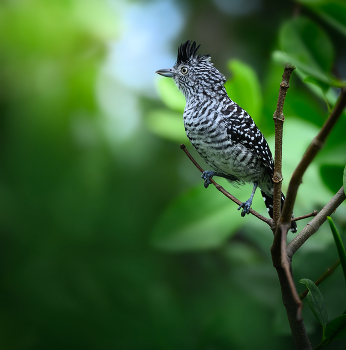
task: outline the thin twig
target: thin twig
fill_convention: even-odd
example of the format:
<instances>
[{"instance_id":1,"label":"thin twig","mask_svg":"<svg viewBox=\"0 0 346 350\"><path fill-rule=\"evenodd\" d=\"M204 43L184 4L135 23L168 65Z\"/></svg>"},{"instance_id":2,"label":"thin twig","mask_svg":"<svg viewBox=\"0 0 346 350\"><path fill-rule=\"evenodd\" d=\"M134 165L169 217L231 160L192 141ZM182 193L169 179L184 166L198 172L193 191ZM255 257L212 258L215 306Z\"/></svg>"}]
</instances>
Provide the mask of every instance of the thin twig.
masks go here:
<instances>
[{"instance_id":1,"label":"thin twig","mask_svg":"<svg viewBox=\"0 0 346 350\"><path fill-rule=\"evenodd\" d=\"M210 179L213 185L222 193L228 198L230 199L237 204L240 205L243 203L227 191L220 185L216 183L213 179ZM181 144L180 147L185 153L195 166L203 173L204 170L202 168L192 156L189 152L184 144ZM259 219L266 223L272 228L273 224L273 221L263 216L257 212L250 208L250 213Z\"/></svg>"},{"instance_id":2,"label":"thin twig","mask_svg":"<svg viewBox=\"0 0 346 350\"><path fill-rule=\"evenodd\" d=\"M291 221L297 221L307 218L314 216L316 216L318 212L317 210L314 210L312 213L304 215L291 219Z\"/></svg>"},{"instance_id":3,"label":"thin twig","mask_svg":"<svg viewBox=\"0 0 346 350\"><path fill-rule=\"evenodd\" d=\"M284 72L280 86L278 100L276 109L273 116L275 127L275 159L273 180L274 184L273 203L273 218L275 226L280 218L281 208L281 190L283 177L282 176L282 139L284 118L283 109L287 91L289 87L289 83L290 77L295 67L291 66L285 66Z\"/></svg>"},{"instance_id":4,"label":"thin twig","mask_svg":"<svg viewBox=\"0 0 346 350\"><path fill-rule=\"evenodd\" d=\"M343 185L338 192L334 196L316 216L307 224L304 228L287 246L287 255L290 260L294 254L304 243L307 239L313 235L326 220L328 215L329 217L340 205L346 198Z\"/></svg>"},{"instance_id":5,"label":"thin twig","mask_svg":"<svg viewBox=\"0 0 346 350\"><path fill-rule=\"evenodd\" d=\"M331 275L332 275L335 270L340 263L340 258L333 266L327 269L327 270L315 283L316 286L323 282L323 281ZM309 290L308 289L303 292L299 296L302 301L306 296L308 294Z\"/></svg>"}]
</instances>

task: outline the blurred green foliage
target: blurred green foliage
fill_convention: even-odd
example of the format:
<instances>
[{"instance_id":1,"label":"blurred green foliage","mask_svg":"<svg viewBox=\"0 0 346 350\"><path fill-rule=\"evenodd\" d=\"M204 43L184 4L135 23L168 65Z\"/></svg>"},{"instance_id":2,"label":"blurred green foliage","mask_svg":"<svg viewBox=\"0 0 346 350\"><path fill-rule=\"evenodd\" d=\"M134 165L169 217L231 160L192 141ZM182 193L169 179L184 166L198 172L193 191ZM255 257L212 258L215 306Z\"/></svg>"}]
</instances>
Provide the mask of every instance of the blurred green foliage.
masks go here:
<instances>
[{"instance_id":1,"label":"blurred green foliage","mask_svg":"<svg viewBox=\"0 0 346 350\"><path fill-rule=\"evenodd\" d=\"M1 242L0 333L2 349L250 349L255 348L290 349L292 345L275 272L272 267L269 249L272 237L266 226L251 217L241 218L235 206L213 188L205 190L199 173L178 147L181 142L188 144L182 123L183 98L167 78L158 81L158 90L163 102L136 95L143 117L138 128L127 138L117 139L123 132L100 108L99 84L110 41L116 41L122 30L119 13L114 12L106 1L63 0L59 1L7 1L0 2L0 134L0 216ZM224 57L232 76L226 86L244 108L249 109L273 148L273 124L271 117L274 111L283 69L281 64L270 58L274 49L296 58L297 71L292 80L285 106L284 157L284 189L299 159L328 115L321 87L300 80L319 72L318 79L330 83L341 82L330 73L331 59L343 57L344 47L338 44L344 33L343 4L335 0L332 5L318 1L300 1L307 9L304 19L291 20L292 4L276 6L274 1L263 6L261 14L231 19L216 9L212 3L186 2L191 8L185 34L199 42L207 43L211 34L215 48L202 45L202 50L221 53L227 45L241 54ZM345 138L346 118L344 114L321 154L307 171L299 193L295 214L300 215L322 207L333 196L335 172L345 165ZM315 280L337 259L329 229L325 226L296 254L293 264L295 277ZM341 270L337 271L321 288L331 319L339 315L344 294L339 288ZM316 65L303 60L310 58L312 43L298 37L305 25L324 43L332 41L335 53L321 52ZM305 307L304 316L312 340L320 338L317 322ZM278 47L286 27L295 26L297 43ZM346 226L344 204L333 215L342 235ZM250 187L235 189L222 182L225 187L240 199L247 198ZM116 103L119 99L116 92L126 88L115 81L109 94ZM337 90L329 87L325 97L333 106L337 95ZM262 199L257 194L252 206L265 215ZM321 18L318 24L309 17L311 10ZM298 67L301 59L310 68ZM243 90L252 98L246 99Z\"/></svg>"},{"instance_id":2,"label":"blurred green foliage","mask_svg":"<svg viewBox=\"0 0 346 350\"><path fill-rule=\"evenodd\" d=\"M226 82L225 87L228 94L230 96L251 115L256 123L262 112L262 97L260 83L255 71L249 66L238 60L230 60L228 63L228 67L232 75L232 79Z\"/></svg>"},{"instance_id":3,"label":"blurred green foliage","mask_svg":"<svg viewBox=\"0 0 346 350\"><path fill-rule=\"evenodd\" d=\"M339 31L344 35L346 35L346 25L345 21L346 15L346 5L345 1L341 0L298 0L298 2L302 4L314 12L329 24Z\"/></svg>"}]
</instances>

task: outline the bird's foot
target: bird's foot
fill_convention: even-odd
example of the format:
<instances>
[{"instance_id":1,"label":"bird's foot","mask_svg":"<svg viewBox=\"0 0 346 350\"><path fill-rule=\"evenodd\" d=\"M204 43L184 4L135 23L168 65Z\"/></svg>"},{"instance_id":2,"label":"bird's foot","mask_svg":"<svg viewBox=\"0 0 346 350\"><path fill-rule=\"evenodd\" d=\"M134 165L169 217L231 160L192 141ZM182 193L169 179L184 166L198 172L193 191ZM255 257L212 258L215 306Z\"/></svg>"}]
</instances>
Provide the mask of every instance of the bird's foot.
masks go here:
<instances>
[{"instance_id":1,"label":"bird's foot","mask_svg":"<svg viewBox=\"0 0 346 350\"><path fill-rule=\"evenodd\" d=\"M209 170L202 172L201 178L204 179L204 187L206 188L212 183L211 180L214 175L215 175L214 171Z\"/></svg>"},{"instance_id":2,"label":"bird's foot","mask_svg":"<svg viewBox=\"0 0 346 350\"><path fill-rule=\"evenodd\" d=\"M248 199L247 201L242 203L238 208L239 211L242 207L243 209L241 213L241 216L244 217L247 213L248 215L250 211L249 211L252 204L252 200Z\"/></svg>"}]
</instances>

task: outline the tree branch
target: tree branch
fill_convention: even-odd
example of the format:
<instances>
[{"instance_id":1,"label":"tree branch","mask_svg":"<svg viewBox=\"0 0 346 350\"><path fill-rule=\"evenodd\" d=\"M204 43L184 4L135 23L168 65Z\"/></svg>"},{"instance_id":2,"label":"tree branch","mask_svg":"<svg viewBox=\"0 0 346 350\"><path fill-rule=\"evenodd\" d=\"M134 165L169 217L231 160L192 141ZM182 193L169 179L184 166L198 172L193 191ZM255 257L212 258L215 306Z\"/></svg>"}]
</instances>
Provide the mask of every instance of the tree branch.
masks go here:
<instances>
[{"instance_id":1,"label":"tree branch","mask_svg":"<svg viewBox=\"0 0 346 350\"><path fill-rule=\"evenodd\" d=\"M293 174L289 184L286 200L280 218L281 201L282 163L282 133L284 118L282 111L288 87L289 78L294 68L287 66L285 69L282 81L280 85L280 91L276 110L273 117L275 125L275 166L273 179L274 185L274 204L273 208L275 221L267 219L250 208L250 213L268 224L274 232L275 231L273 244L271 250L273 264L277 271L281 288L283 302L285 306L293 337L297 349L311 349L311 345L309 341L301 315L302 302L299 297L293 281L291 269L291 258L294 253L320 226L325 220L331 208L335 208L346 198L342 188L342 193L337 193L332 200L327 205L304 229L287 247L287 233L291 225L291 220L293 209L297 194L298 189L304 173L318 152L322 147L327 137L337 121L346 105L346 88L342 88L339 98L329 117L318 134L313 140L305 153ZM217 189L230 199L240 206L241 202L225 190L212 179L211 181ZM181 148L200 171L203 172L203 170L194 159L182 143ZM313 215L313 213L296 219L297 220ZM312 230L308 229L312 226Z\"/></svg>"},{"instance_id":2,"label":"tree branch","mask_svg":"<svg viewBox=\"0 0 346 350\"><path fill-rule=\"evenodd\" d=\"M275 127L275 160L273 180L274 184L273 203L273 217L274 223L276 226L280 217L281 209L281 190L283 177L282 176L282 139L284 118L283 109L284 104L287 91L289 87L289 83L290 77L295 67L287 65L284 70L280 87L277 105L276 109L273 116Z\"/></svg>"},{"instance_id":3,"label":"tree branch","mask_svg":"<svg viewBox=\"0 0 346 350\"><path fill-rule=\"evenodd\" d=\"M289 79L294 68L286 65L280 86L277 108L274 114L275 132L275 165L273 181L274 185L273 205L275 230L273 230L274 236L273 244L271 248L271 252L273 264L277 271L281 289L283 303L285 307L295 345L297 349L311 349L311 345L309 341L301 315L301 310L303 305L298 295L293 279L291 271L291 264L286 255L287 233L291 225L291 220L284 223L279 223L280 212L281 208L281 193L282 171L282 144L283 124L284 120L283 109L286 94L289 87Z\"/></svg>"},{"instance_id":4,"label":"tree branch","mask_svg":"<svg viewBox=\"0 0 346 350\"><path fill-rule=\"evenodd\" d=\"M326 220L328 215L329 217L340 205L346 198L343 185L335 195L317 215L313 218L295 238L288 244L287 249L287 255L290 260L294 254L304 243L307 239L313 235Z\"/></svg>"},{"instance_id":5,"label":"tree branch","mask_svg":"<svg viewBox=\"0 0 346 350\"><path fill-rule=\"evenodd\" d=\"M318 134L311 143L294 172L291 178L288 189L286 198L279 223L274 236L274 241L271 250L273 263L277 271L279 277L282 293L283 300L286 310L296 348L299 349L311 349L311 345L307 336L304 324L301 317L302 303L295 287L291 273L291 261L286 254L286 249L287 233L290 226L291 219L299 185L302 183L302 178L307 168L323 145L327 137L337 121L346 105L346 88L342 88L341 93L337 102L329 117Z\"/></svg>"},{"instance_id":6,"label":"tree branch","mask_svg":"<svg viewBox=\"0 0 346 350\"><path fill-rule=\"evenodd\" d=\"M281 216L281 222L286 224L290 222L293 211L293 207L296 199L297 193L299 187L302 182L302 178L307 168L311 163L319 151L323 146L324 142L342 113L342 112L346 105L346 88L342 88L341 93L337 102L327 120L318 134L312 141L311 143L294 172L291 178L288 189L286 198Z\"/></svg>"},{"instance_id":7,"label":"tree branch","mask_svg":"<svg viewBox=\"0 0 346 350\"><path fill-rule=\"evenodd\" d=\"M290 226L286 224L284 228L281 224L275 234L276 241L275 239L271 249L273 264L277 271L281 289L283 303L286 309L286 311L296 349L302 350L312 349L301 314L302 307L303 305L298 295L291 273L291 264L285 253L286 249L286 245L287 233ZM281 238L280 242L278 242L278 238ZM279 247L276 246L280 243Z\"/></svg>"},{"instance_id":8,"label":"tree branch","mask_svg":"<svg viewBox=\"0 0 346 350\"><path fill-rule=\"evenodd\" d=\"M221 186L217 184L212 178L211 181L216 188L228 198L230 199L237 204L241 206L242 202L228 192ZM250 208L250 213L259 219L267 224L271 227L271 230L273 227L273 221L263 216L257 212ZM181 144L180 147L185 153L195 166L203 173L204 170L202 168L192 156L189 152L184 144Z\"/></svg>"}]
</instances>

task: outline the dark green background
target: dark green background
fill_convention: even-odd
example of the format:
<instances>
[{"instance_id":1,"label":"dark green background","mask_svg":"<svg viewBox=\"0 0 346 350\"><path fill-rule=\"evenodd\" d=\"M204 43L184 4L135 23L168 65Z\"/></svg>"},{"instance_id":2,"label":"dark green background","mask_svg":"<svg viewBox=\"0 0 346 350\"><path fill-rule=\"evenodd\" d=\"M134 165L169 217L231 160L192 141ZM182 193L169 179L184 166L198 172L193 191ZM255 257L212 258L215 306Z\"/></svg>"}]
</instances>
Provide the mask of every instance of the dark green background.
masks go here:
<instances>
[{"instance_id":1,"label":"dark green background","mask_svg":"<svg viewBox=\"0 0 346 350\"><path fill-rule=\"evenodd\" d=\"M292 349L293 345L281 299L278 281L270 257L271 231L252 217L241 218L235 206L213 188L205 189L197 171L179 148L179 142L189 143L181 132L169 127L165 138L165 125L155 130L153 113L161 110L163 120L170 109L164 102L133 91L140 113L139 126L128 137L119 137L123 131L116 129L100 106L98 84L111 40L116 42L121 34L121 12L112 17L107 4L100 1L5 1L0 4L0 343L1 349L201 349L210 350L233 349ZM186 10L184 28L172 45L172 53L180 43L191 38L203 45L202 53L212 53L213 62L228 77L235 76L229 91L244 87L244 76L257 78L245 91L252 92L257 99L255 121L273 145L273 114L283 67L271 54L287 43L283 26L299 13L323 28L334 48L331 66L345 79L345 35L322 19L317 12L291 2L261 1L256 11L244 16L234 16L223 13L210 1L191 1L178 5ZM329 114L325 102L294 72L285 107L284 172L284 190L293 170L310 141ZM306 174L298 198L295 214L300 215L322 207L342 185L342 171L345 164L345 136L346 118L344 114L324 150ZM302 278L316 279L338 259L330 229L325 225L297 254L293 262L294 275L297 281ZM340 268L321 287L332 320L346 309L346 288ZM315 346L321 339L321 328L306 304L303 313L308 332ZM346 231L346 211L344 203L333 216L341 235ZM251 188L236 189L221 181L224 186L242 200L248 198ZM265 214L263 203L258 193L253 208ZM253 97L242 94L244 108L253 106ZM345 349L345 340L337 340L329 349ZM107 92L116 100L122 84L112 83L118 90ZM230 59L238 59L242 64L228 67ZM297 285L299 292L304 291L304 285Z\"/></svg>"}]
</instances>

